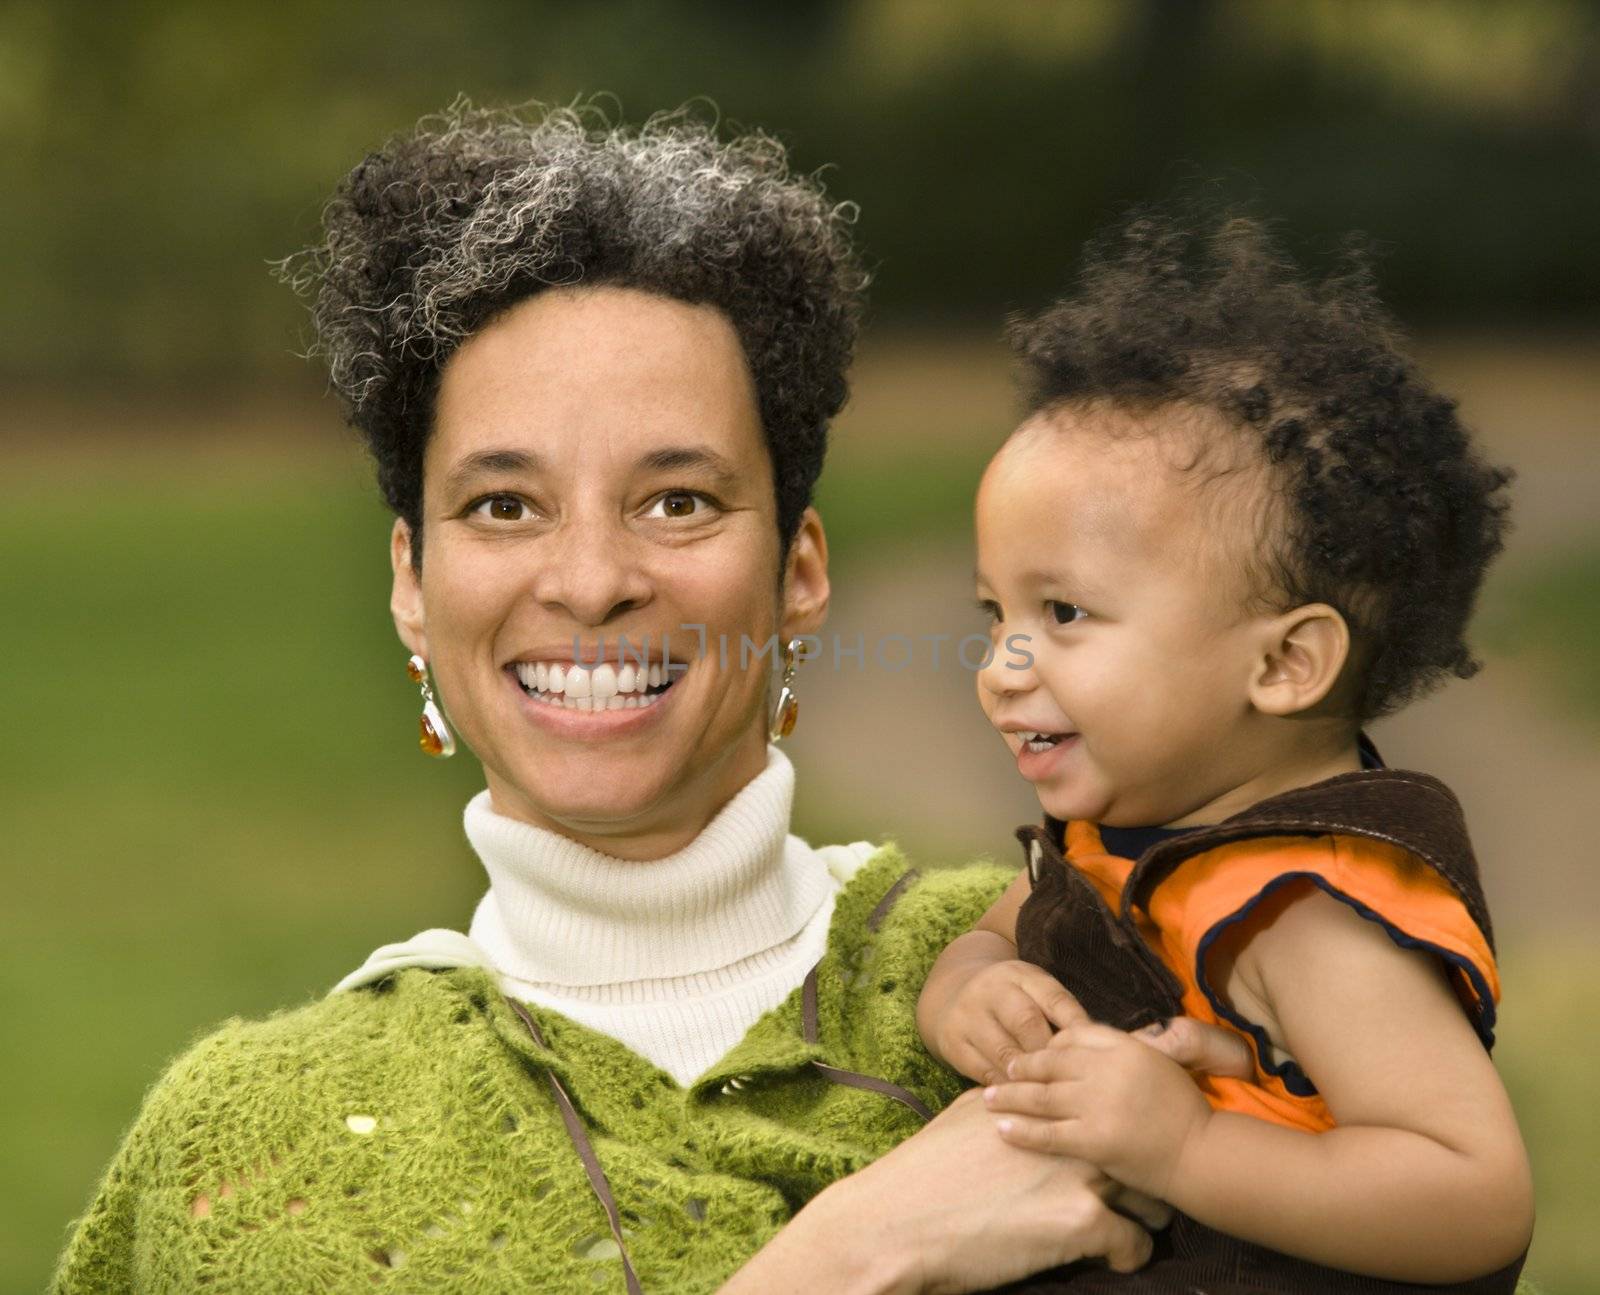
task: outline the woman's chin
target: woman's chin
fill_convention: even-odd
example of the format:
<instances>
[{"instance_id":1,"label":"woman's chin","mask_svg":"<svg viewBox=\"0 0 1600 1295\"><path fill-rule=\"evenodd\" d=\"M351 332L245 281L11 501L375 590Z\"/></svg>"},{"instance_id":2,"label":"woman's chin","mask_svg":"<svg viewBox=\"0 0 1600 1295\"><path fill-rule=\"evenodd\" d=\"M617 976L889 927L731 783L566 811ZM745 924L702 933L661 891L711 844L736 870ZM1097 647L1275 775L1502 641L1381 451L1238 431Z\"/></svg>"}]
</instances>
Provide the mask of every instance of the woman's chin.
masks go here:
<instances>
[{"instance_id":1,"label":"woman's chin","mask_svg":"<svg viewBox=\"0 0 1600 1295\"><path fill-rule=\"evenodd\" d=\"M565 770L553 775L549 770L514 770L514 789L499 788L491 792L498 812L567 834L587 836L623 831L647 816L660 798L654 773L636 768L587 768Z\"/></svg>"}]
</instances>

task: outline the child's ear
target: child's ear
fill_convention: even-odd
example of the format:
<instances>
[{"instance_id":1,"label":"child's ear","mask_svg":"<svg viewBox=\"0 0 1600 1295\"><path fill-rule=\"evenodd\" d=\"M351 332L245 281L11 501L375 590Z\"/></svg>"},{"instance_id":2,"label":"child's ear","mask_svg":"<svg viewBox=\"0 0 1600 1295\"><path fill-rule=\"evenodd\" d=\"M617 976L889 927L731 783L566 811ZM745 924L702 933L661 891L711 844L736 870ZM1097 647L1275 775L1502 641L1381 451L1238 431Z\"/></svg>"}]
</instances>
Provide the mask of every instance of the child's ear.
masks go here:
<instances>
[{"instance_id":1,"label":"child's ear","mask_svg":"<svg viewBox=\"0 0 1600 1295\"><path fill-rule=\"evenodd\" d=\"M1350 634L1343 616L1330 605L1317 603L1300 606L1265 623L1248 688L1249 699L1256 710L1268 715L1285 716L1307 711L1325 699L1337 682L1350 654Z\"/></svg>"}]
</instances>

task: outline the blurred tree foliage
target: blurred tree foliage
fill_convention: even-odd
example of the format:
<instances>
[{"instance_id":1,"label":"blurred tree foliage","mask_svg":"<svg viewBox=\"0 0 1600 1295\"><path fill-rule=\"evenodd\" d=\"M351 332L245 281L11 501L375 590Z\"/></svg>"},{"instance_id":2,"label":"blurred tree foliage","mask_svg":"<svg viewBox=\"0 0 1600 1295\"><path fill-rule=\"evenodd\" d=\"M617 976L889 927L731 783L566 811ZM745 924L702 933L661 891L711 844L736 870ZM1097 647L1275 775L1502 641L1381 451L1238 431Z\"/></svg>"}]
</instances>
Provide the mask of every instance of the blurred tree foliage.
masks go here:
<instances>
[{"instance_id":1,"label":"blurred tree foliage","mask_svg":"<svg viewBox=\"0 0 1600 1295\"><path fill-rule=\"evenodd\" d=\"M1038 301L1065 278L1080 239L1129 201L1163 194L1192 176L1213 176L1287 220L1313 256L1356 227L1393 247L1383 272L1389 294L1412 319L1593 314L1600 291L1600 18L1584 0L833 0L548 3L543 0L460 0L451 6L383 0L222 7L203 0L12 0L0 13L0 219L8 289L0 298L0 374L39 381L193 380L278 366L302 336L297 306L264 264L315 238L318 207L336 179L385 137L464 92L477 102L569 101L606 91L627 121L702 95L734 126L762 126L786 140L804 170L830 164L829 189L861 204L861 232L878 268L877 319L993 324L1005 309Z\"/></svg>"}]
</instances>

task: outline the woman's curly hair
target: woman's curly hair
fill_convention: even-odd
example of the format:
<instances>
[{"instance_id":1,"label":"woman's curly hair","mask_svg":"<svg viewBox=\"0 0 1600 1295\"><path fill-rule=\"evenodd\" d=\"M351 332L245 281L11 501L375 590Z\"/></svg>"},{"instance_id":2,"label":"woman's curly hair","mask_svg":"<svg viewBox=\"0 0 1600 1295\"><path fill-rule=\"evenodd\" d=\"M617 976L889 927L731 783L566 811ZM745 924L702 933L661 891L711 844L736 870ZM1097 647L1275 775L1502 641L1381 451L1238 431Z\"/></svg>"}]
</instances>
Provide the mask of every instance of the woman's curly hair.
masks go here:
<instances>
[{"instance_id":1,"label":"woman's curly hair","mask_svg":"<svg viewBox=\"0 0 1600 1295\"><path fill-rule=\"evenodd\" d=\"M1392 712L1451 675L1467 678L1479 669L1463 638L1486 567L1503 546L1511 471L1484 463L1457 417L1455 402L1430 388L1405 352L1398 324L1378 299L1369 255L1359 240L1347 240L1336 269L1320 279L1305 275L1259 219L1191 207L1139 208L1085 250L1075 292L1036 315L1012 317L1007 334L1022 361L1028 411L1101 400L1138 410L1178 403L1214 410L1253 441L1273 490L1260 509L1274 517L1254 580L1256 600L1271 610L1324 601L1344 614L1352 634L1352 660L1338 692L1361 721Z\"/></svg>"},{"instance_id":2,"label":"woman's curly hair","mask_svg":"<svg viewBox=\"0 0 1600 1295\"><path fill-rule=\"evenodd\" d=\"M653 117L637 130L611 125L597 108L478 108L460 98L365 158L341 181L323 213L324 241L276 264L277 275L308 300L316 336L308 354L324 357L350 423L366 437L386 502L414 531L413 560L421 566L422 467L441 369L460 343L512 304L555 285L625 285L723 311L736 329L751 370L774 474L779 535L785 551L822 468L829 420L842 408L867 277L850 243L855 208L829 202L816 179L791 175L783 145L759 132L727 140L688 107Z\"/></svg>"}]
</instances>

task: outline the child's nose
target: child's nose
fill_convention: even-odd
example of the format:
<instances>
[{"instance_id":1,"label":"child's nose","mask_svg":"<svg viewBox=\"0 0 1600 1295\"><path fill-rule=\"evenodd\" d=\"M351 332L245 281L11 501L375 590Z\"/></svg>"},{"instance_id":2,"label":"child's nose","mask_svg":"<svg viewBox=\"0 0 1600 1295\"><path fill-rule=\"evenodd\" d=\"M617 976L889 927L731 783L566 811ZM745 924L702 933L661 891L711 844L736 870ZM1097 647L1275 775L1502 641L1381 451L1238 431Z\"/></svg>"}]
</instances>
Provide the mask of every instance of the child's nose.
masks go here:
<instances>
[{"instance_id":1,"label":"child's nose","mask_svg":"<svg viewBox=\"0 0 1600 1295\"><path fill-rule=\"evenodd\" d=\"M996 643L984 667L978 671L979 687L994 696L1000 697L1026 691L1036 685L1032 653L1018 651L1006 644Z\"/></svg>"}]
</instances>

